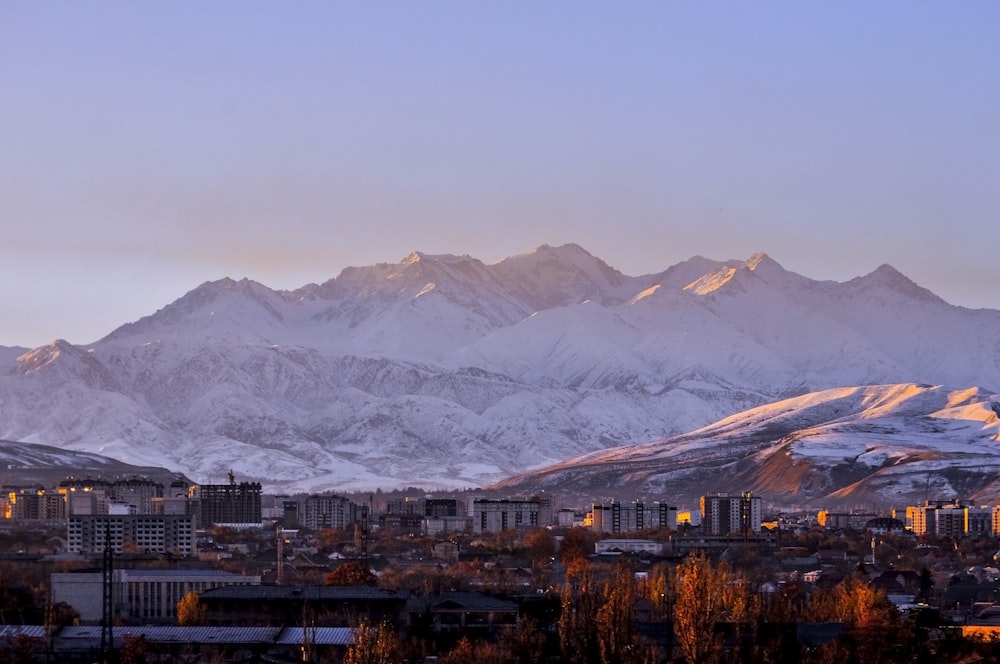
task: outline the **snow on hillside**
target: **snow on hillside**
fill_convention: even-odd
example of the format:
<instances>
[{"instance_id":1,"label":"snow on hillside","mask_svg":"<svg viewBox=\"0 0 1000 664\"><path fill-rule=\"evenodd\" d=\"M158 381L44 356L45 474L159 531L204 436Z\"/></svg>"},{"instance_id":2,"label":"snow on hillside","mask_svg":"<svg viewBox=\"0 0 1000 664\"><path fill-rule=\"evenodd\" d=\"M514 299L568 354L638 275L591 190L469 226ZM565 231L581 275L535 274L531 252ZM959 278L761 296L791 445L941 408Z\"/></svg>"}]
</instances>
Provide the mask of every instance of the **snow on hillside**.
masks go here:
<instances>
[{"instance_id":1,"label":"snow on hillside","mask_svg":"<svg viewBox=\"0 0 1000 664\"><path fill-rule=\"evenodd\" d=\"M692 504L700 494L749 489L779 503L841 502L857 504L931 499L974 498L995 502L1000 495L995 476L1000 469L1000 398L977 388L949 390L939 386L904 384L830 389L780 401L738 413L689 433L643 444L594 452L505 480L497 486L516 491L547 490L586 494L595 486L616 486L633 495L665 494L672 500Z\"/></svg>"},{"instance_id":2,"label":"snow on hillside","mask_svg":"<svg viewBox=\"0 0 1000 664\"><path fill-rule=\"evenodd\" d=\"M475 486L571 457L686 433L730 415L785 398L847 385L910 383L973 385L1000 392L1000 311L954 308L886 265L846 283L818 281L787 271L765 254L725 262L696 257L653 275L625 276L578 246L547 247L487 265L472 257L413 253L398 263L348 268L327 282L279 292L248 279L207 282L147 317L121 326L90 347L58 341L33 350L0 349L0 437L110 455L122 460L173 467L200 481L221 479L230 468L280 490L364 489L382 485ZM729 474L734 483L753 469L749 461ZM877 449L857 455L863 460L890 459ZM987 407L957 404L939 406L943 412Z\"/></svg>"}]
</instances>

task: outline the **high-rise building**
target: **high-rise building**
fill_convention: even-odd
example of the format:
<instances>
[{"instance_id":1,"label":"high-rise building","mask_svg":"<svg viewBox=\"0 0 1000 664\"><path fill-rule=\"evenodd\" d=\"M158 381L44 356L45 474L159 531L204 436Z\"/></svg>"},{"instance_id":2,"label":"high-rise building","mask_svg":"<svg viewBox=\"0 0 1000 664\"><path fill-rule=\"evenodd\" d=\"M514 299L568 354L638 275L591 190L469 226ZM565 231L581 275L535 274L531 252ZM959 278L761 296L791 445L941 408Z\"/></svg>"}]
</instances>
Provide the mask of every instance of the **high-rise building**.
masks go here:
<instances>
[{"instance_id":1,"label":"high-rise building","mask_svg":"<svg viewBox=\"0 0 1000 664\"><path fill-rule=\"evenodd\" d=\"M927 533L943 536L958 537L966 534L991 535L998 532L998 522L997 508L985 506L978 507L966 505L960 499L950 501L925 501L924 506L907 506L906 511L913 532L918 535Z\"/></svg>"},{"instance_id":2,"label":"high-rise building","mask_svg":"<svg viewBox=\"0 0 1000 664\"><path fill-rule=\"evenodd\" d=\"M640 502L622 503L614 501L592 505L592 513L591 528L595 531L605 533L620 533L662 528L675 528L677 521L677 507L658 502L648 503Z\"/></svg>"},{"instance_id":3,"label":"high-rise building","mask_svg":"<svg viewBox=\"0 0 1000 664\"><path fill-rule=\"evenodd\" d=\"M9 519L20 520L58 521L66 518L67 510L65 496L57 491L50 489L26 489L21 489L8 491L5 497L6 508L4 516Z\"/></svg>"},{"instance_id":4,"label":"high-rise building","mask_svg":"<svg viewBox=\"0 0 1000 664\"><path fill-rule=\"evenodd\" d=\"M701 526L704 532L710 534L723 534L738 533L742 534L759 533L761 529L762 515L762 499L747 492L740 495L719 494L702 496L700 500Z\"/></svg>"},{"instance_id":5,"label":"high-rise building","mask_svg":"<svg viewBox=\"0 0 1000 664\"><path fill-rule=\"evenodd\" d=\"M472 501L472 525L474 533L490 533L521 528L533 528L539 525L539 512L540 506L538 500L512 500L504 499L500 500L477 498Z\"/></svg>"},{"instance_id":6,"label":"high-rise building","mask_svg":"<svg viewBox=\"0 0 1000 664\"><path fill-rule=\"evenodd\" d=\"M331 494L315 494L306 498L299 506L299 525L304 528L312 530L329 529L344 529L361 520L362 515L367 512L367 507L355 504L346 498Z\"/></svg>"},{"instance_id":7,"label":"high-rise building","mask_svg":"<svg viewBox=\"0 0 1000 664\"><path fill-rule=\"evenodd\" d=\"M253 524L258 525L262 523L261 500L261 484L256 482L239 482L232 481L228 484L212 485L200 485L194 490L199 502L199 527L221 524Z\"/></svg>"}]
</instances>

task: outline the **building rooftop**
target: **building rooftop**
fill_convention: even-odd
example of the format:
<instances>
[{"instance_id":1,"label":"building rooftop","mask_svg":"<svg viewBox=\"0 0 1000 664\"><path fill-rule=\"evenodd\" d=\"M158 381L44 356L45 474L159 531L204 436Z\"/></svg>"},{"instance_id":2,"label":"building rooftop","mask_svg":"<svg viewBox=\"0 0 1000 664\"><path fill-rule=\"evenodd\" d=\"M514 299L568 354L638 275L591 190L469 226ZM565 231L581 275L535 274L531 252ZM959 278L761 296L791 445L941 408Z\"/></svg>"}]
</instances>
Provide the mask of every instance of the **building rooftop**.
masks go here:
<instances>
[{"instance_id":1,"label":"building rooftop","mask_svg":"<svg viewBox=\"0 0 1000 664\"><path fill-rule=\"evenodd\" d=\"M253 585L251 586L227 586L204 591L200 596L202 600L222 599L227 600L307 600L313 601L358 600L401 600L406 598L396 592L368 586L291 586Z\"/></svg>"}]
</instances>

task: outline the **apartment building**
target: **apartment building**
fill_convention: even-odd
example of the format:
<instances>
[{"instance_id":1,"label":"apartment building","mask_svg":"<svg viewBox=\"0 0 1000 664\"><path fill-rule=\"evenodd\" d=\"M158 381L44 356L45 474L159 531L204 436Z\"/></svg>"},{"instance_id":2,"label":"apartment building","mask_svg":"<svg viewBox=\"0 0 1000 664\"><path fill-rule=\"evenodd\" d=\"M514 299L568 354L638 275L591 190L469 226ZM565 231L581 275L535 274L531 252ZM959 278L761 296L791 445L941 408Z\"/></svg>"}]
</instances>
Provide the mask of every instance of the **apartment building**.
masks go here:
<instances>
[{"instance_id":1,"label":"apartment building","mask_svg":"<svg viewBox=\"0 0 1000 664\"><path fill-rule=\"evenodd\" d=\"M262 522L261 493L261 484L257 482L231 482L227 484L209 484L197 486L194 492L199 503L198 512L199 516L198 523L199 527L223 524L228 525L251 525L260 526Z\"/></svg>"},{"instance_id":2,"label":"apartment building","mask_svg":"<svg viewBox=\"0 0 1000 664\"><path fill-rule=\"evenodd\" d=\"M760 532L762 519L762 499L747 492L740 495L719 494L702 496L700 500L701 522L702 529L706 534L723 535L733 533L747 534Z\"/></svg>"},{"instance_id":3,"label":"apartment building","mask_svg":"<svg viewBox=\"0 0 1000 664\"><path fill-rule=\"evenodd\" d=\"M627 503L612 501L592 505L591 529L601 533L611 533L632 532L651 529L667 528L672 529L676 527L677 521L677 507L659 502L646 503L638 501Z\"/></svg>"},{"instance_id":4,"label":"apartment building","mask_svg":"<svg viewBox=\"0 0 1000 664\"><path fill-rule=\"evenodd\" d=\"M472 500L472 527L474 533L493 533L513 529L538 527L540 507L539 501L532 499L521 500L517 499L495 499L477 498Z\"/></svg>"},{"instance_id":5,"label":"apartment building","mask_svg":"<svg viewBox=\"0 0 1000 664\"><path fill-rule=\"evenodd\" d=\"M194 515L151 515L129 514L107 514L103 515L73 515L68 518L67 550L72 553L95 554L103 552L109 540L114 553L128 551L162 553L171 553L184 556L196 555L195 533L196 527Z\"/></svg>"}]
</instances>

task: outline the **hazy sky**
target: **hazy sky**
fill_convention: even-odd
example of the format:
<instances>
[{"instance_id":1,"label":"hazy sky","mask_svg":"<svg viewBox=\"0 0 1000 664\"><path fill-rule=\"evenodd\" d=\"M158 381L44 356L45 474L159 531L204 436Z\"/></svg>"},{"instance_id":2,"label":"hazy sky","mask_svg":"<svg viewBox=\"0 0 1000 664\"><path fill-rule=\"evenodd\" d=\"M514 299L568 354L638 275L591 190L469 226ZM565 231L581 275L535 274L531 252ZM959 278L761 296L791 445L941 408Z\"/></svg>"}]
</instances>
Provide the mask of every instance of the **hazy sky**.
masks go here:
<instances>
[{"instance_id":1,"label":"hazy sky","mask_svg":"<svg viewBox=\"0 0 1000 664\"><path fill-rule=\"evenodd\" d=\"M658 271L695 254L726 260L765 251L787 268L813 278L845 280L889 263L956 305L1000 308L1000 2L631 2L6 2L0 10L0 345L38 346L57 338L88 344L122 324L153 312L208 279L249 277L277 289L330 279L346 266L398 261L411 251L468 254L489 262L547 244L575 242L629 275Z\"/></svg>"}]
</instances>

